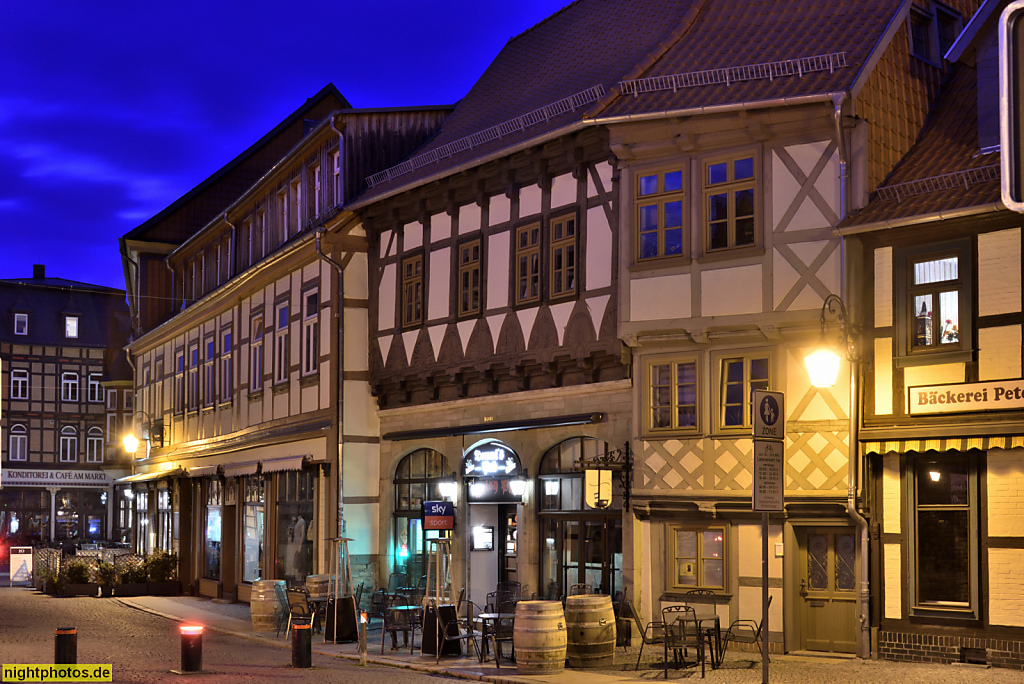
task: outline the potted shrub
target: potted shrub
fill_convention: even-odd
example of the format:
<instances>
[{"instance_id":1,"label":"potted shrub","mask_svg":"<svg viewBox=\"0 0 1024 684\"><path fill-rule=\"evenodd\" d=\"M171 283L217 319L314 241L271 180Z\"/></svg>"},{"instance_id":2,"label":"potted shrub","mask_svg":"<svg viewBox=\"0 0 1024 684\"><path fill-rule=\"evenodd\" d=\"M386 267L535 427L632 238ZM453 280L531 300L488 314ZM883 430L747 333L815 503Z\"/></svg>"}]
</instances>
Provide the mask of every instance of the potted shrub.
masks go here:
<instances>
[{"instance_id":1,"label":"potted shrub","mask_svg":"<svg viewBox=\"0 0 1024 684\"><path fill-rule=\"evenodd\" d=\"M56 575L53 570L47 567L42 567L37 573L38 590L43 593L55 594L55 586L54 586Z\"/></svg>"},{"instance_id":2,"label":"potted shrub","mask_svg":"<svg viewBox=\"0 0 1024 684\"><path fill-rule=\"evenodd\" d=\"M70 560L64 564L61 570L64 579L63 596L95 596L98 592L98 584L91 582L91 571L88 565L80 560Z\"/></svg>"},{"instance_id":3,"label":"potted shrub","mask_svg":"<svg viewBox=\"0 0 1024 684\"><path fill-rule=\"evenodd\" d=\"M148 556L145 563L148 575L148 593L155 595L177 595L181 593L180 583L177 578L178 555L164 551L155 551Z\"/></svg>"},{"instance_id":4,"label":"potted shrub","mask_svg":"<svg viewBox=\"0 0 1024 684\"><path fill-rule=\"evenodd\" d=\"M113 587L116 583L118 579L117 571L113 563L102 561L98 564L96 573L98 582L100 586L100 595L103 597L108 597L112 595Z\"/></svg>"},{"instance_id":5,"label":"potted shrub","mask_svg":"<svg viewBox=\"0 0 1024 684\"><path fill-rule=\"evenodd\" d=\"M113 590L113 596L139 596L147 594L147 571L144 565L140 564L138 565L128 566L121 571L119 578L120 583L116 585Z\"/></svg>"}]
</instances>

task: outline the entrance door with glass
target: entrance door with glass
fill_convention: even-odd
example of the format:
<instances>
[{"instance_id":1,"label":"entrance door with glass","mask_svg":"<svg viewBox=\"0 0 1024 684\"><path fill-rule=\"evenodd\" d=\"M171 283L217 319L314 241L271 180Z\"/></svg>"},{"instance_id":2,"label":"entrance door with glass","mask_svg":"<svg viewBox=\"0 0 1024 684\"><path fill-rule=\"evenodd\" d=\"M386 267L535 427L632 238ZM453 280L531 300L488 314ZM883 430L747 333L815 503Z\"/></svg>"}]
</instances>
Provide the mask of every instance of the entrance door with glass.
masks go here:
<instances>
[{"instance_id":1,"label":"entrance door with glass","mask_svg":"<svg viewBox=\"0 0 1024 684\"><path fill-rule=\"evenodd\" d=\"M856 536L853 528L844 527L798 528L797 535L799 547L798 574L798 614L800 629L800 650L849 653L856 653L857 591Z\"/></svg>"}]
</instances>

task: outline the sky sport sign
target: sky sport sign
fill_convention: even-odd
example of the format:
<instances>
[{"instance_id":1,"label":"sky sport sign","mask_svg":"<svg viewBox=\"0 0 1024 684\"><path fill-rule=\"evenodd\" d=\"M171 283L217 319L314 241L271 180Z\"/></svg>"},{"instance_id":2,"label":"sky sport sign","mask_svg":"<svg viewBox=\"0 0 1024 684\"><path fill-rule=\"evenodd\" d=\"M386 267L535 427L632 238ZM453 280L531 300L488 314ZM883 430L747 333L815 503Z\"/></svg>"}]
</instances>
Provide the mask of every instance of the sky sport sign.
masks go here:
<instances>
[{"instance_id":1,"label":"sky sport sign","mask_svg":"<svg viewBox=\"0 0 1024 684\"><path fill-rule=\"evenodd\" d=\"M909 411L911 415L918 415L1018 409L1024 408L1024 381L1018 380L992 382L910 387L908 391L909 395Z\"/></svg>"}]
</instances>

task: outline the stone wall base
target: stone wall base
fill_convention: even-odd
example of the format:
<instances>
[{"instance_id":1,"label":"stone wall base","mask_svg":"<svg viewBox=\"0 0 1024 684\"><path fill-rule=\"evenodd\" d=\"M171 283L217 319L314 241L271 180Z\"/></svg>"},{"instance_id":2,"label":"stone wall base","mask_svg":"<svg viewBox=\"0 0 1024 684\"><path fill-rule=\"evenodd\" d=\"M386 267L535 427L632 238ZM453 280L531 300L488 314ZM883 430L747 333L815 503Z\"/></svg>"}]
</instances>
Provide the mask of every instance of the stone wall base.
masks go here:
<instances>
[{"instance_id":1,"label":"stone wall base","mask_svg":"<svg viewBox=\"0 0 1024 684\"><path fill-rule=\"evenodd\" d=\"M1024 640L1002 639L993 638L880 631L878 638L878 654L881 659L910 662L985 664L996 667L1024 670Z\"/></svg>"}]
</instances>

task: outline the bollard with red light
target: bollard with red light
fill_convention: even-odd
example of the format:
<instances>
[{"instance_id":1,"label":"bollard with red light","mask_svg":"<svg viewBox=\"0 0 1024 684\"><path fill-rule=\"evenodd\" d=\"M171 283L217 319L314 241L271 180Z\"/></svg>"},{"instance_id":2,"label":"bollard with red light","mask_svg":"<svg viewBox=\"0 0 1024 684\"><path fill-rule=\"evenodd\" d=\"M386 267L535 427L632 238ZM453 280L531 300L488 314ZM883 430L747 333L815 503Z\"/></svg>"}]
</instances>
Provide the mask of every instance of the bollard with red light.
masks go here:
<instances>
[{"instance_id":1,"label":"bollard with red light","mask_svg":"<svg viewBox=\"0 0 1024 684\"><path fill-rule=\"evenodd\" d=\"M75 627L55 628L55 641L54 664L77 664L77 631Z\"/></svg>"},{"instance_id":2,"label":"bollard with red light","mask_svg":"<svg viewBox=\"0 0 1024 684\"><path fill-rule=\"evenodd\" d=\"M181 625L179 629L181 637L181 667L180 672L187 673L202 672L202 638L204 626L200 625Z\"/></svg>"},{"instance_id":3,"label":"bollard with red light","mask_svg":"<svg viewBox=\"0 0 1024 684\"><path fill-rule=\"evenodd\" d=\"M305 620L293 621L292 628L292 666L296 668L311 668L311 624Z\"/></svg>"}]
</instances>

